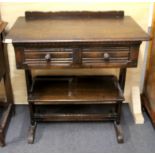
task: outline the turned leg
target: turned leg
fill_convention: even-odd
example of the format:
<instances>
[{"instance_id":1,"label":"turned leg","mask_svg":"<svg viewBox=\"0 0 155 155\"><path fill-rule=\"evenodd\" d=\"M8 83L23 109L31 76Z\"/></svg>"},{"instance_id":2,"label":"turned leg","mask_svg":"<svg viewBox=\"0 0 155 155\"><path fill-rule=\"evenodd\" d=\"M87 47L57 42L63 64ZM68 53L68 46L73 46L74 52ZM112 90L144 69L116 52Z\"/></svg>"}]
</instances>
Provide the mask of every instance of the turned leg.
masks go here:
<instances>
[{"instance_id":1,"label":"turned leg","mask_svg":"<svg viewBox=\"0 0 155 155\"><path fill-rule=\"evenodd\" d=\"M119 78L119 83L123 92L124 92L125 85L126 77L126 68L122 68L120 69Z\"/></svg>"},{"instance_id":2,"label":"turned leg","mask_svg":"<svg viewBox=\"0 0 155 155\"><path fill-rule=\"evenodd\" d=\"M34 111L35 113L34 107L34 103L33 102L29 102L29 106L30 116L31 121L30 119L31 123L31 125L28 132L28 142L29 144L33 144L34 143L35 133L37 125L37 123L34 118Z\"/></svg>"},{"instance_id":3,"label":"turned leg","mask_svg":"<svg viewBox=\"0 0 155 155\"><path fill-rule=\"evenodd\" d=\"M118 143L123 143L124 142L123 133L120 123L121 116L121 112L122 102L118 102L116 106L116 112L118 116L114 122L114 126L116 133L116 135Z\"/></svg>"},{"instance_id":4,"label":"turned leg","mask_svg":"<svg viewBox=\"0 0 155 155\"><path fill-rule=\"evenodd\" d=\"M120 124L121 116L121 114L122 102L118 102L117 104L116 102L116 107L115 111L118 116L117 116L116 120L117 124Z\"/></svg>"},{"instance_id":5,"label":"turned leg","mask_svg":"<svg viewBox=\"0 0 155 155\"><path fill-rule=\"evenodd\" d=\"M32 123L31 125L28 132L28 144L33 144L34 142L35 137L35 133L37 125L36 121L33 125Z\"/></svg>"},{"instance_id":6,"label":"turned leg","mask_svg":"<svg viewBox=\"0 0 155 155\"><path fill-rule=\"evenodd\" d=\"M119 124L115 121L114 122L114 126L115 130L118 143L124 143L123 131L121 125Z\"/></svg>"},{"instance_id":7,"label":"turned leg","mask_svg":"<svg viewBox=\"0 0 155 155\"><path fill-rule=\"evenodd\" d=\"M29 144L33 144L34 143L35 133L37 125L37 121L36 123L34 116L35 111L34 102L29 102L29 108L30 116L30 120L31 124L28 131L28 142ZM30 96L31 94L32 79L32 75L30 70L25 70L25 74L27 87L27 95Z\"/></svg>"},{"instance_id":8,"label":"turned leg","mask_svg":"<svg viewBox=\"0 0 155 155\"><path fill-rule=\"evenodd\" d=\"M114 122L114 126L116 133L116 135L118 143L124 143L123 131L121 125L120 126L121 112L122 102L118 102L116 106L116 112L118 116ZM122 68L120 69L119 78L119 83L122 90L124 92L126 77L126 68Z\"/></svg>"}]
</instances>

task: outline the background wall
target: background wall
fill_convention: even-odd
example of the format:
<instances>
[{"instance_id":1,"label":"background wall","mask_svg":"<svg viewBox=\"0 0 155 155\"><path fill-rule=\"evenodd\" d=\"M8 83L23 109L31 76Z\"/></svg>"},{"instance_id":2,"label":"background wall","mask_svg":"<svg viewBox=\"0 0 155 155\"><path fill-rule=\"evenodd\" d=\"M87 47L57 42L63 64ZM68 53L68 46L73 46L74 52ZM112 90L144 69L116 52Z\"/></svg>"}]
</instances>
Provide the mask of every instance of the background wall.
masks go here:
<instances>
[{"instance_id":1,"label":"background wall","mask_svg":"<svg viewBox=\"0 0 155 155\"><path fill-rule=\"evenodd\" d=\"M69 10L67 11L76 10L86 10L95 11L100 10L98 11L113 10L123 10L125 11L125 15L128 15L132 16L141 27L146 31L147 31L149 16L150 3L143 3L145 2L137 3L131 3L127 2L121 3L106 3L98 0L96 1L81 1L71 2L68 0L58 0L60 1L53 0L53 2L47 3L6 3L4 2L0 3L1 17L1 19L8 22L7 31L11 28L14 23L19 16L24 16L24 12L27 10L32 11L52 11ZM26 104L27 102L26 100L27 96L26 92L24 72L21 70L16 70L16 68L14 52L12 45L8 45L8 52L9 56L11 73L11 77L15 102L17 104ZM127 81L125 89L125 95L126 101L130 101L131 86L140 86L140 75L142 68L143 60L143 56L145 48L145 44L144 42L141 46L138 68L134 69L128 69L127 76ZM103 69L99 69L97 70L75 70L77 71L69 70L65 70L65 74L78 74L82 71L83 74L89 74L93 73L96 74L105 74L109 73L118 74L118 70L114 69L109 70ZM44 74L63 74L63 70L54 70L52 71L44 71ZM2 96L4 95L3 91L3 87L4 86L0 85L1 94L0 95ZM34 74L38 74L43 73L43 71L35 71Z\"/></svg>"}]
</instances>

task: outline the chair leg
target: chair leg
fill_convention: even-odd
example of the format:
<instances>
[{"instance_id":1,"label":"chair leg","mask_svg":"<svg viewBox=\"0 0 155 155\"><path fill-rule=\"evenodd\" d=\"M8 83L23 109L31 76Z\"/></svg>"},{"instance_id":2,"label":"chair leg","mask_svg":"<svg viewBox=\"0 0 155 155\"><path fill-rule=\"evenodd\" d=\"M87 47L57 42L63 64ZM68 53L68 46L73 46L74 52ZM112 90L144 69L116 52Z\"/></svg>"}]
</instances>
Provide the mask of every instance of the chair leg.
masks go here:
<instances>
[{"instance_id":1,"label":"chair leg","mask_svg":"<svg viewBox=\"0 0 155 155\"><path fill-rule=\"evenodd\" d=\"M1 147L5 146L5 137L2 129L0 127L0 145Z\"/></svg>"}]
</instances>

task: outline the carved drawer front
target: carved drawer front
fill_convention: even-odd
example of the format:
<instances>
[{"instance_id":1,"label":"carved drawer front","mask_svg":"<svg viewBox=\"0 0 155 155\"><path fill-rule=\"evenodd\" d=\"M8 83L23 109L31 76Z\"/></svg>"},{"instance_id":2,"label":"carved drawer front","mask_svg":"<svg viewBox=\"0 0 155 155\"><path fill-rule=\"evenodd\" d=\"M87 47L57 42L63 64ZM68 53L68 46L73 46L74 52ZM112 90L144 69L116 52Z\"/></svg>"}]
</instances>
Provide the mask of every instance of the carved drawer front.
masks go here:
<instances>
[{"instance_id":1,"label":"carved drawer front","mask_svg":"<svg viewBox=\"0 0 155 155\"><path fill-rule=\"evenodd\" d=\"M102 48L86 48L82 50L82 65L85 67L120 67L126 65L127 65L132 62L131 51L130 47L104 47Z\"/></svg>"},{"instance_id":2,"label":"carved drawer front","mask_svg":"<svg viewBox=\"0 0 155 155\"><path fill-rule=\"evenodd\" d=\"M52 48L48 49L40 49L36 50L30 49L24 49L24 58L23 65L27 65L28 67L35 68L41 68L58 67L67 67L71 65L72 65L73 59L73 50L68 48L67 49L61 48Z\"/></svg>"},{"instance_id":3,"label":"carved drawer front","mask_svg":"<svg viewBox=\"0 0 155 155\"><path fill-rule=\"evenodd\" d=\"M137 66L137 62L139 50L139 45L135 45L129 46L131 45L127 46L116 46L94 47L89 47L87 48L79 46L80 47L68 48L32 48L26 47L28 48L20 47L15 47L16 57L17 69L24 68L41 69L58 68L95 68L116 67L135 67Z\"/></svg>"}]
</instances>

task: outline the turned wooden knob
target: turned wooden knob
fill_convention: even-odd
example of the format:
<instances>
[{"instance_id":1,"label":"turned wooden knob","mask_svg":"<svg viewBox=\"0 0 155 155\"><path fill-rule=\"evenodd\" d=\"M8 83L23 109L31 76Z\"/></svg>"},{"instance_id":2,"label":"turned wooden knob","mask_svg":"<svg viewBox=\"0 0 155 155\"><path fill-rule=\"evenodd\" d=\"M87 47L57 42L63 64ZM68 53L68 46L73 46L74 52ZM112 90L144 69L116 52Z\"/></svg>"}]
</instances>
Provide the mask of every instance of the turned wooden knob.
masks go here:
<instances>
[{"instance_id":1,"label":"turned wooden knob","mask_svg":"<svg viewBox=\"0 0 155 155\"><path fill-rule=\"evenodd\" d=\"M108 53L104 53L104 60L109 60L110 59L110 55Z\"/></svg>"},{"instance_id":2,"label":"turned wooden knob","mask_svg":"<svg viewBox=\"0 0 155 155\"><path fill-rule=\"evenodd\" d=\"M46 61L50 61L51 59L51 55L50 54L46 54L45 57L45 58Z\"/></svg>"}]
</instances>

